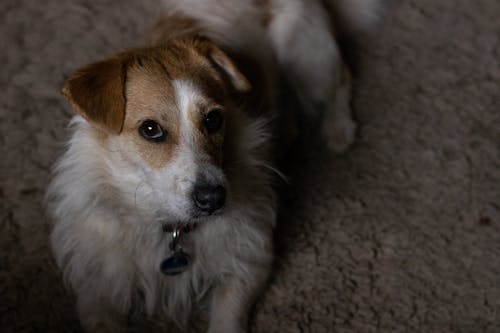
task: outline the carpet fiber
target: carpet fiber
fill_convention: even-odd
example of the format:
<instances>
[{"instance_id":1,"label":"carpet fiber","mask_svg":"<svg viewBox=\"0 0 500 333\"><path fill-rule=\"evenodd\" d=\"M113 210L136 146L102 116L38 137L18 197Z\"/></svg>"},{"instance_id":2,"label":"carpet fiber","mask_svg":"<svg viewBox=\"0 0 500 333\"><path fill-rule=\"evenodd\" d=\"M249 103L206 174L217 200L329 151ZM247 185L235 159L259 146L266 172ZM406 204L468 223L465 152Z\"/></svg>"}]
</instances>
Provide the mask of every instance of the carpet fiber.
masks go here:
<instances>
[{"instance_id":1,"label":"carpet fiber","mask_svg":"<svg viewBox=\"0 0 500 333\"><path fill-rule=\"evenodd\" d=\"M353 102L360 129L356 147L344 156L332 156L312 142L296 151L288 168L291 184L284 186L277 234L277 262L271 283L256 307L251 326L257 332L500 332L500 2L496 0L399 0L388 13L377 34L359 41L357 74ZM72 295L66 291L48 250L47 239L48 228L41 201L49 178L50 168L67 136L66 124L73 113L58 93L63 77L79 66L140 42L155 13L154 1L2 0L0 4L0 173L0 331L5 332L79 332Z\"/></svg>"}]
</instances>

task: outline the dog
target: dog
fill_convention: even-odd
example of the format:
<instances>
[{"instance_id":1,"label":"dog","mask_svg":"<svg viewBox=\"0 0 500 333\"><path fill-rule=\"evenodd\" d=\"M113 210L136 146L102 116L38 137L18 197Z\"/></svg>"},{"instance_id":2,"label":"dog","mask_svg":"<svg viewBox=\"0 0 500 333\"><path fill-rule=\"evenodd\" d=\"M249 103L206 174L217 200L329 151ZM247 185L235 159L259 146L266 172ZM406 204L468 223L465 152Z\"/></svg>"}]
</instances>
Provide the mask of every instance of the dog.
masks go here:
<instances>
[{"instance_id":1,"label":"dog","mask_svg":"<svg viewBox=\"0 0 500 333\"><path fill-rule=\"evenodd\" d=\"M323 114L322 133L326 145L336 152L344 152L353 142L356 129L349 107L351 78L335 39L335 31L340 28L351 32L370 26L377 16L378 6L375 0L164 0L160 16L141 47L124 51L75 71L63 84L62 93L76 113L70 124L71 134L66 150L55 165L53 179L47 191L47 205L53 221L50 238L53 253L67 284L76 294L78 316L87 332L112 332L126 329L126 317L135 310L186 329L193 309L201 302L208 306L208 332L246 332L249 311L269 278L273 260L273 231L276 221L276 205L274 157L294 138L294 126L288 126L290 115L280 106L280 84L284 79L293 87L306 114Z\"/></svg>"}]
</instances>

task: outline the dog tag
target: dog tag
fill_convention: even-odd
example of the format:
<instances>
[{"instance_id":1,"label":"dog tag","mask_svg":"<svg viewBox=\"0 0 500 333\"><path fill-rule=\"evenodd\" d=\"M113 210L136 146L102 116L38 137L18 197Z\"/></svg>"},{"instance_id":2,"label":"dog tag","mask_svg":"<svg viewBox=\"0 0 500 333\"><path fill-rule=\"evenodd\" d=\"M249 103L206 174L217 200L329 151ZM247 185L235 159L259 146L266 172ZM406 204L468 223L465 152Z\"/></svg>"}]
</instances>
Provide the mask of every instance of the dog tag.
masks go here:
<instances>
[{"instance_id":1,"label":"dog tag","mask_svg":"<svg viewBox=\"0 0 500 333\"><path fill-rule=\"evenodd\" d=\"M188 254L179 249L172 255L166 259L162 261L160 268L162 273L170 276L179 274L185 272L189 267L191 263L191 259Z\"/></svg>"}]
</instances>

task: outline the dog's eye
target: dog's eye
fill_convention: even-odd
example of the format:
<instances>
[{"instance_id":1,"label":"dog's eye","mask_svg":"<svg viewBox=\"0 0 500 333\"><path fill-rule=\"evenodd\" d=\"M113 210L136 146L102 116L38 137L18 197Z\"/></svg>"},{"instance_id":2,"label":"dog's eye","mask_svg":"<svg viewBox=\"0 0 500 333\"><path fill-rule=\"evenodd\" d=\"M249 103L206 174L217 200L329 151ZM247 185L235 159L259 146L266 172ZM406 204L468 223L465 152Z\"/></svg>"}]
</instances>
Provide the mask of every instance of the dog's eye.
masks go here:
<instances>
[{"instance_id":1,"label":"dog's eye","mask_svg":"<svg viewBox=\"0 0 500 333\"><path fill-rule=\"evenodd\" d=\"M204 119L204 125L208 132L209 133L213 133L220 129L221 125L222 127L223 119L221 110L217 109L214 109L207 114Z\"/></svg>"},{"instance_id":2,"label":"dog's eye","mask_svg":"<svg viewBox=\"0 0 500 333\"><path fill-rule=\"evenodd\" d=\"M166 135L163 129L159 124L154 121L150 120L147 120L143 122L139 128L139 132L141 136L147 140L152 141L160 142L165 140Z\"/></svg>"}]
</instances>

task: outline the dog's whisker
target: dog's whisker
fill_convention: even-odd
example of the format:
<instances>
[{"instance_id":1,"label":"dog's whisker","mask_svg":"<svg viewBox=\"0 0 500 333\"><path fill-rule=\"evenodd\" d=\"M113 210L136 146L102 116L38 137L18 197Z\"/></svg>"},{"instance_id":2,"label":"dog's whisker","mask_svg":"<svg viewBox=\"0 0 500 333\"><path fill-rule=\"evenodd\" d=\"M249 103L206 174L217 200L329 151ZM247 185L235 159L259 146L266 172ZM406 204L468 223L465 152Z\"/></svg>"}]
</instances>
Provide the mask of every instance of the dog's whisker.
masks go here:
<instances>
[{"instance_id":1,"label":"dog's whisker","mask_svg":"<svg viewBox=\"0 0 500 333\"><path fill-rule=\"evenodd\" d=\"M256 163L255 165L259 167L261 167L270 171L273 173L285 182L288 183L289 183L289 178L284 174L276 168L268 164L264 163Z\"/></svg>"}]
</instances>

